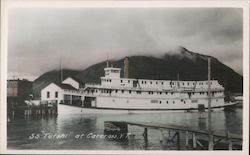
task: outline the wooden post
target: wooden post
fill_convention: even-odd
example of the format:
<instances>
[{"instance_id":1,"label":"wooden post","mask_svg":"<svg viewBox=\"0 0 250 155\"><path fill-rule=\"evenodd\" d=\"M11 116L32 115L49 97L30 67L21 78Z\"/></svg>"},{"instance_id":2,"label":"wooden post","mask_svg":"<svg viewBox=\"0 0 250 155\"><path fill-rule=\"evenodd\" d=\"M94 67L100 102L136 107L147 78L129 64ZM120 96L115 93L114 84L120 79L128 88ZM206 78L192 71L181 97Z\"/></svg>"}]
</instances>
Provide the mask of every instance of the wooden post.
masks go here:
<instances>
[{"instance_id":1,"label":"wooden post","mask_svg":"<svg viewBox=\"0 0 250 155\"><path fill-rule=\"evenodd\" d=\"M144 128L143 136L145 141L147 142L148 141L148 137L147 128Z\"/></svg>"},{"instance_id":2,"label":"wooden post","mask_svg":"<svg viewBox=\"0 0 250 155\"><path fill-rule=\"evenodd\" d=\"M229 144L228 145L228 149L231 150L232 150L232 145L233 147L232 142L230 137L230 133L231 132L227 131L227 137Z\"/></svg>"},{"instance_id":3,"label":"wooden post","mask_svg":"<svg viewBox=\"0 0 250 155\"><path fill-rule=\"evenodd\" d=\"M193 148L196 148L197 146L196 141L196 137L195 133L192 134L193 140Z\"/></svg>"},{"instance_id":4,"label":"wooden post","mask_svg":"<svg viewBox=\"0 0 250 155\"><path fill-rule=\"evenodd\" d=\"M73 98L71 94L70 97L70 104L74 103L72 102Z\"/></svg>"},{"instance_id":5,"label":"wooden post","mask_svg":"<svg viewBox=\"0 0 250 155\"><path fill-rule=\"evenodd\" d=\"M209 141L208 150L213 150L213 145L214 147L213 140L213 135L211 134L209 134Z\"/></svg>"},{"instance_id":6,"label":"wooden post","mask_svg":"<svg viewBox=\"0 0 250 155\"><path fill-rule=\"evenodd\" d=\"M176 132L177 136L177 150L180 150L180 135L179 131Z\"/></svg>"},{"instance_id":7,"label":"wooden post","mask_svg":"<svg viewBox=\"0 0 250 155\"><path fill-rule=\"evenodd\" d=\"M211 80L210 82L211 78L211 66L210 68L211 63L211 59L209 57L208 60L208 129L209 139L208 144L209 142L208 146L208 150L213 150L213 137L212 133L211 118Z\"/></svg>"},{"instance_id":8,"label":"wooden post","mask_svg":"<svg viewBox=\"0 0 250 155\"><path fill-rule=\"evenodd\" d=\"M188 147L189 145L189 135L188 131L186 131L185 138L185 146Z\"/></svg>"},{"instance_id":9,"label":"wooden post","mask_svg":"<svg viewBox=\"0 0 250 155\"><path fill-rule=\"evenodd\" d=\"M163 130L161 128L160 130L160 141L162 144L164 137Z\"/></svg>"}]
</instances>

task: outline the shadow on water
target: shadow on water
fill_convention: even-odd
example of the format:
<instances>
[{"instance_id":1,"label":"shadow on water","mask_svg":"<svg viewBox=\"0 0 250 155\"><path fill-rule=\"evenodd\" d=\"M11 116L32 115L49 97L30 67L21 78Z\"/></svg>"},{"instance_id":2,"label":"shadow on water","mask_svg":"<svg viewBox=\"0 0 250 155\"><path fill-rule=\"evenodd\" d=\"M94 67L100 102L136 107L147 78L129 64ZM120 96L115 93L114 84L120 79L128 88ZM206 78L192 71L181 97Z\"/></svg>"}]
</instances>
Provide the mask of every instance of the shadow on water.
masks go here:
<instances>
[{"instance_id":1,"label":"shadow on water","mask_svg":"<svg viewBox=\"0 0 250 155\"><path fill-rule=\"evenodd\" d=\"M242 124L243 126L242 122L243 124L242 119L243 121L242 116L243 118L242 113L242 109L238 108L238 109L233 110L235 111L229 111L224 113L225 117L225 128L229 130L230 132L235 133L242 134ZM232 128L232 126L235 126L235 128Z\"/></svg>"}]
</instances>

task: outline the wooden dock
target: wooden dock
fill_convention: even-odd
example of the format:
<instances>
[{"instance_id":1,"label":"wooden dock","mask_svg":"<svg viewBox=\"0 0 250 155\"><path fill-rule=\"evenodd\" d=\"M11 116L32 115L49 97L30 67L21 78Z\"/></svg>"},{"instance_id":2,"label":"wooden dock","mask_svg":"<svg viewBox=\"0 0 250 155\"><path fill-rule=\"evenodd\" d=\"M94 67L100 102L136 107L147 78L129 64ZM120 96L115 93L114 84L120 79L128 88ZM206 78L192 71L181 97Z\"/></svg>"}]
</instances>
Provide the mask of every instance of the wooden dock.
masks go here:
<instances>
[{"instance_id":1,"label":"wooden dock","mask_svg":"<svg viewBox=\"0 0 250 155\"><path fill-rule=\"evenodd\" d=\"M172 124L164 124L149 122L136 122L116 121L106 121L105 124L105 130L108 131L122 131L123 133L127 132L128 133L127 127L128 125L141 127L144 128L144 132L142 134L143 139L147 142L149 139L148 130L151 129L157 129L163 131L167 131L169 132L168 137L162 137L166 139L167 139L168 142L175 142L176 144L176 149L179 150L181 149L182 145L180 141L183 139L185 140L185 144L184 144L186 148L191 146L191 149L197 149L208 150L218 149L218 146L222 146L223 144L224 149L231 150L235 150L242 149L242 135L238 134L229 133L229 131L221 132L223 131L217 131L215 130L210 133L209 132L205 130L201 130L193 127L184 126ZM208 137L212 135L212 139ZM123 130L125 126L126 130ZM213 141L208 141L211 139ZM180 136L184 136L184 138L182 137ZM207 145L212 145L210 146Z\"/></svg>"},{"instance_id":2,"label":"wooden dock","mask_svg":"<svg viewBox=\"0 0 250 155\"><path fill-rule=\"evenodd\" d=\"M39 115L43 116L56 115L58 114L57 104L50 104L52 105L46 104L41 104L37 105L28 105L16 106L12 106L8 107L8 117L19 116L30 116Z\"/></svg>"}]
</instances>

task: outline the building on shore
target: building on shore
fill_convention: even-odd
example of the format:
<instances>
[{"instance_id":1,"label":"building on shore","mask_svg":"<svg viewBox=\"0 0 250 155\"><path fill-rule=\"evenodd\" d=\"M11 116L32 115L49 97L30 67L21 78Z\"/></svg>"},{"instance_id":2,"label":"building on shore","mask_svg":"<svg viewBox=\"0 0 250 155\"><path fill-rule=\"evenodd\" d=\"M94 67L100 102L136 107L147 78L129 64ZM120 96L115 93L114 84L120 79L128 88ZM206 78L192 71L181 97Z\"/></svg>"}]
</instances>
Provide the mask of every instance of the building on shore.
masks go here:
<instances>
[{"instance_id":1,"label":"building on shore","mask_svg":"<svg viewBox=\"0 0 250 155\"><path fill-rule=\"evenodd\" d=\"M24 100L32 98L32 84L33 82L26 79L12 79L7 81L7 103L13 105L20 105L24 103Z\"/></svg>"},{"instance_id":2,"label":"building on shore","mask_svg":"<svg viewBox=\"0 0 250 155\"><path fill-rule=\"evenodd\" d=\"M82 106L82 91L80 91L81 86L82 88L82 83L78 80L72 77L69 77L60 83L53 82L51 83L41 90L41 98L42 102L52 103L69 104Z\"/></svg>"}]
</instances>

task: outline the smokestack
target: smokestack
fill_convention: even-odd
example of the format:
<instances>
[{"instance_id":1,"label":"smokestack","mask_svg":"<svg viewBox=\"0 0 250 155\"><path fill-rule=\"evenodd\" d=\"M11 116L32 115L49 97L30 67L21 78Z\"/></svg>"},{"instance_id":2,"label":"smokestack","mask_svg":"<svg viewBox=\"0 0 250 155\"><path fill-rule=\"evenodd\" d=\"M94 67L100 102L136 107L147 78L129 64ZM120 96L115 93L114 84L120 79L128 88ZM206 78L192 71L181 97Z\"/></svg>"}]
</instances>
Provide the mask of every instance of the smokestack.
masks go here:
<instances>
[{"instance_id":1,"label":"smokestack","mask_svg":"<svg viewBox=\"0 0 250 155\"><path fill-rule=\"evenodd\" d=\"M124 78L129 78L129 62L128 57L125 57L124 62Z\"/></svg>"}]
</instances>

